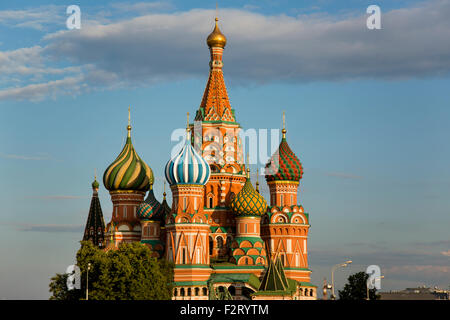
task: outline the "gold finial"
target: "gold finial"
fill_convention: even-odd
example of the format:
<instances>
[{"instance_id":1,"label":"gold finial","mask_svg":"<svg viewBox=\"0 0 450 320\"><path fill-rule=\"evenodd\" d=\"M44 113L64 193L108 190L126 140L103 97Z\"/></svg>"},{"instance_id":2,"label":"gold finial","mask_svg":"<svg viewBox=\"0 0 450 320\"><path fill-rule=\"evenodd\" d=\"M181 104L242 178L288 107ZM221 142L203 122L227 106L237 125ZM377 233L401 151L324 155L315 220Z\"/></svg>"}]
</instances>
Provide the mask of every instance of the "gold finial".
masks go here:
<instances>
[{"instance_id":1,"label":"gold finial","mask_svg":"<svg viewBox=\"0 0 450 320\"><path fill-rule=\"evenodd\" d=\"M288 131L286 131L285 116L285 111L283 111L283 125L282 134L282 138L285 139L286 137L286 132Z\"/></svg>"},{"instance_id":2,"label":"gold finial","mask_svg":"<svg viewBox=\"0 0 450 320\"><path fill-rule=\"evenodd\" d=\"M246 156L246 162L247 174L247 178L250 178L250 173L249 158L249 153L247 153Z\"/></svg>"},{"instance_id":3,"label":"gold finial","mask_svg":"<svg viewBox=\"0 0 450 320\"><path fill-rule=\"evenodd\" d=\"M94 180L96 180L96 168L94 168Z\"/></svg>"},{"instance_id":4,"label":"gold finial","mask_svg":"<svg viewBox=\"0 0 450 320\"><path fill-rule=\"evenodd\" d=\"M163 194L163 200L166 200L166 181L164 181Z\"/></svg>"},{"instance_id":5,"label":"gold finial","mask_svg":"<svg viewBox=\"0 0 450 320\"><path fill-rule=\"evenodd\" d=\"M257 169L256 174L256 190L259 194L259 183L258 179L259 173Z\"/></svg>"},{"instance_id":6,"label":"gold finial","mask_svg":"<svg viewBox=\"0 0 450 320\"><path fill-rule=\"evenodd\" d=\"M130 108L131 108L129 105L128 112L128 124L127 129L128 133L128 137L131 137L131 113Z\"/></svg>"},{"instance_id":7,"label":"gold finial","mask_svg":"<svg viewBox=\"0 0 450 320\"><path fill-rule=\"evenodd\" d=\"M187 112L187 124L186 129L188 133L190 131L189 120L189 112Z\"/></svg>"},{"instance_id":8,"label":"gold finial","mask_svg":"<svg viewBox=\"0 0 450 320\"><path fill-rule=\"evenodd\" d=\"M226 38L222 33L219 28L218 23L218 10L216 7L215 27L213 31L207 38L207 45L210 47L217 47L224 48L227 42Z\"/></svg>"}]
</instances>

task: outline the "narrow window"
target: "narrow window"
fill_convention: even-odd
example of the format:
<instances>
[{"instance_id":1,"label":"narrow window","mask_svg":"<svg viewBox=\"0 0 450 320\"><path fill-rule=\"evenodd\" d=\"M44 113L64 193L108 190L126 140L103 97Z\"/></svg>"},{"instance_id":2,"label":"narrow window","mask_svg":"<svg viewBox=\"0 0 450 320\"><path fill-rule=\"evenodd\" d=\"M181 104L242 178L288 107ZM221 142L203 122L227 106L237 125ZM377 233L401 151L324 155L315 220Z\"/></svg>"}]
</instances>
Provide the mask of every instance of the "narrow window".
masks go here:
<instances>
[{"instance_id":1,"label":"narrow window","mask_svg":"<svg viewBox=\"0 0 450 320\"><path fill-rule=\"evenodd\" d=\"M217 240L217 247L220 249L224 248L223 247L223 239L222 237L218 237Z\"/></svg>"},{"instance_id":2,"label":"narrow window","mask_svg":"<svg viewBox=\"0 0 450 320\"><path fill-rule=\"evenodd\" d=\"M183 248L182 251L182 264L186 264L186 248Z\"/></svg>"},{"instance_id":3,"label":"narrow window","mask_svg":"<svg viewBox=\"0 0 450 320\"><path fill-rule=\"evenodd\" d=\"M187 206L187 199L185 196L183 199L183 209L186 210Z\"/></svg>"},{"instance_id":4,"label":"narrow window","mask_svg":"<svg viewBox=\"0 0 450 320\"><path fill-rule=\"evenodd\" d=\"M280 195L280 205L283 206L284 206L284 199L283 195Z\"/></svg>"},{"instance_id":5,"label":"narrow window","mask_svg":"<svg viewBox=\"0 0 450 320\"><path fill-rule=\"evenodd\" d=\"M209 208L213 208L213 199L211 196L209 199Z\"/></svg>"},{"instance_id":6,"label":"narrow window","mask_svg":"<svg viewBox=\"0 0 450 320\"><path fill-rule=\"evenodd\" d=\"M124 218L127 218L127 208L128 207L124 206Z\"/></svg>"}]
</instances>

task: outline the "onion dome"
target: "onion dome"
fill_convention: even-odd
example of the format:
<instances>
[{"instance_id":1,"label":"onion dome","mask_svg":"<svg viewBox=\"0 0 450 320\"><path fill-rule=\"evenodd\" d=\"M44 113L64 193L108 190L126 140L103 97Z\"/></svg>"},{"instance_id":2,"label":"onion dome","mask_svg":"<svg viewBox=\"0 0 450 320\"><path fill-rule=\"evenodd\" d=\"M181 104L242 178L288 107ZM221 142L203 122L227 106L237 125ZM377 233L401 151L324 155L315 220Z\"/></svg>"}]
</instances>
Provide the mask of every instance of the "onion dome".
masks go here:
<instances>
[{"instance_id":1,"label":"onion dome","mask_svg":"<svg viewBox=\"0 0 450 320\"><path fill-rule=\"evenodd\" d=\"M96 179L96 176L95 179L93 183L92 184L92 188L95 189L99 189L99 183Z\"/></svg>"},{"instance_id":2,"label":"onion dome","mask_svg":"<svg viewBox=\"0 0 450 320\"><path fill-rule=\"evenodd\" d=\"M149 166L139 157L135 150L131 140L131 132L130 117L129 119L129 123L127 127L128 134L127 135L127 139L124 147L120 154L106 170L103 177L103 182L107 190L112 191L124 190L141 191L145 191L149 190L150 185L153 180L153 173Z\"/></svg>"},{"instance_id":3,"label":"onion dome","mask_svg":"<svg viewBox=\"0 0 450 320\"><path fill-rule=\"evenodd\" d=\"M207 45L210 47L219 47L224 48L227 42L226 38L221 32L218 26L218 19L216 16L215 21L215 27L213 31L207 38Z\"/></svg>"},{"instance_id":4,"label":"onion dome","mask_svg":"<svg viewBox=\"0 0 450 320\"><path fill-rule=\"evenodd\" d=\"M268 163L266 165L265 177L267 182L274 181L298 181L302 178L303 172L302 164L296 155L292 151L289 146L286 139L286 130L283 124L282 139L278 149L272 156ZM284 121L284 113L283 115L283 123Z\"/></svg>"},{"instance_id":5,"label":"onion dome","mask_svg":"<svg viewBox=\"0 0 450 320\"><path fill-rule=\"evenodd\" d=\"M156 198L154 194L152 186L151 186L147 197L139 206L137 210L137 217L142 220L161 220L162 212L162 207L161 205Z\"/></svg>"},{"instance_id":6,"label":"onion dome","mask_svg":"<svg viewBox=\"0 0 450 320\"><path fill-rule=\"evenodd\" d=\"M190 184L205 185L209 179L211 171L208 163L194 148L191 144L190 130L188 125L186 140L185 144L181 151L175 157L168 161L165 168L165 173L166 179L170 185L183 184Z\"/></svg>"},{"instance_id":7,"label":"onion dome","mask_svg":"<svg viewBox=\"0 0 450 320\"><path fill-rule=\"evenodd\" d=\"M239 193L236 195L231 203L231 208L237 216L261 216L266 212L267 208L267 203L263 196L258 193L253 187L250 179L248 174L245 184Z\"/></svg>"},{"instance_id":8,"label":"onion dome","mask_svg":"<svg viewBox=\"0 0 450 320\"><path fill-rule=\"evenodd\" d=\"M163 200L161 204L162 209L161 210L161 216L162 218L161 223L162 221L161 226L164 226L165 224L165 220L166 216L170 214L171 210L171 209L167 202L166 197L166 193L164 190L163 196Z\"/></svg>"}]
</instances>

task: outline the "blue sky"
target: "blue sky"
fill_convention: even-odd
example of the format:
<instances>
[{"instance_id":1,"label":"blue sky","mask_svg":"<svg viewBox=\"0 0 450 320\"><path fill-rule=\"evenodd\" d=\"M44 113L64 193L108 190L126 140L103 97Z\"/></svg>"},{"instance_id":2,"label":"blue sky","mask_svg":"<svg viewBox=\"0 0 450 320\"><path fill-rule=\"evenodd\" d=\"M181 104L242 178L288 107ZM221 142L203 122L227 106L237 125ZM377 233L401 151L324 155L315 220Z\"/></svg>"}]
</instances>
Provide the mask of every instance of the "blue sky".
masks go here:
<instances>
[{"instance_id":1,"label":"blue sky","mask_svg":"<svg viewBox=\"0 0 450 320\"><path fill-rule=\"evenodd\" d=\"M449 1L377 1L382 11L382 30L365 30L366 9L373 1L329 1L255 1L220 1L221 30L229 38L224 54L224 72L231 103L243 128L267 129L280 128L282 110L287 112L288 143L301 160L305 172L301 184L300 202L311 215L309 254L313 283L320 285L324 277L330 278L330 266L350 258L355 262L351 267L336 273L336 288L342 287L347 276L372 264L379 264L385 276L381 287L386 290L422 285L448 287L450 276L449 200L450 182L449 118L450 84ZM154 190L161 199L163 168L175 143L170 141L171 131L184 126L186 112L193 114L199 106L208 75L209 52L204 41L212 28L216 3L203 1L139 2L79 1L82 13L82 29L69 31L65 27L65 4L42 1L17 1L0 5L0 127L2 138L0 152L0 226L1 232L0 299L47 299L49 278L73 262L89 207L94 168L100 177L122 148L126 132L128 105L132 106L133 142L139 155L149 164L157 177ZM108 193L102 186L100 196L106 222L111 218L111 205Z\"/></svg>"}]
</instances>

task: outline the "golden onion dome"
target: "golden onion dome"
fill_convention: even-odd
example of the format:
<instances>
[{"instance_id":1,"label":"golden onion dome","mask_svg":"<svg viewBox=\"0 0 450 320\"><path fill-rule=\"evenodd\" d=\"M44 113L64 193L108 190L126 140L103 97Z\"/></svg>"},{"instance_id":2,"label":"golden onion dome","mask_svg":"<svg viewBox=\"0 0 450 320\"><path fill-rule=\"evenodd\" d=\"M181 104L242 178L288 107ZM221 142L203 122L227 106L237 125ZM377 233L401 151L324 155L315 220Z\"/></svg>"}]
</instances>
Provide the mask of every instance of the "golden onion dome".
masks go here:
<instances>
[{"instance_id":1,"label":"golden onion dome","mask_svg":"<svg viewBox=\"0 0 450 320\"><path fill-rule=\"evenodd\" d=\"M213 31L207 38L207 45L210 47L219 47L224 48L226 44L227 41L225 35L223 35L218 26L218 19L216 16L215 21L215 27Z\"/></svg>"}]
</instances>

